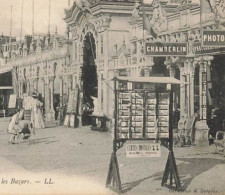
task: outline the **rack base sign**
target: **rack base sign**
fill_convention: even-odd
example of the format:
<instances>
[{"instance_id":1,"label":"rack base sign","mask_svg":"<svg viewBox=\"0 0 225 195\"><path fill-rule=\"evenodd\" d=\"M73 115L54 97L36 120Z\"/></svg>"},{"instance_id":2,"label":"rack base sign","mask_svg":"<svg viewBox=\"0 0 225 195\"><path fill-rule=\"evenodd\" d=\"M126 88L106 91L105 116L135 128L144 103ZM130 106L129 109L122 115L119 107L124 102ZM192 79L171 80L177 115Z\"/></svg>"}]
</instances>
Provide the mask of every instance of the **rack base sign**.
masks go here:
<instances>
[{"instance_id":1,"label":"rack base sign","mask_svg":"<svg viewBox=\"0 0 225 195\"><path fill-rule=\"evenodd\" d=\"M161 155L161 151L160 144L158 143L140 143L142 144L138 143L133 144L129 143L130 144L126 144L126 157L130 158L141 157L160 157Z\"/></svg>"}]
</instances>

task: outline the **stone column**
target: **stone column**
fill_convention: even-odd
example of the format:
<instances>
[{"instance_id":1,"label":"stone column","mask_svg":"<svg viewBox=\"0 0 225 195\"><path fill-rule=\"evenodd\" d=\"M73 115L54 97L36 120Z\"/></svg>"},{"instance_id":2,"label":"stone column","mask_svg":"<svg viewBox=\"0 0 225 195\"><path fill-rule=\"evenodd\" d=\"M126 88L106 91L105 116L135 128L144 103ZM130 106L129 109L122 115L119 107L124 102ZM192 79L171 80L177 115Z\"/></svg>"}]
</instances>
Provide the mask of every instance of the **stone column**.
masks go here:
<instances>
[{"instance_id":1,"label":"stone column","mask_svg":"<svg viewBox=\"0 0 225 195\"><path fill-rule=\"evenodd\" d=\"M22 80L21 83L21 98L23 95L23 91L24 89L23 88L24 80Z\"/></svg>"},{"instance_id":2,"label":"stone column","mask_svg":"<svg viewBox=\"0 0 225 195\"><path fill-rule=\"evenodd\" d=\"M34 91L38 92L38 78L35 78L33 84Z\"/></svg>"},{"instance_id":3,"label":"stone column","mask_svg":"<svg viewBox=\"0 0 225 195\"><path fill-rule=\"evenodd\" d=\"M190 72L190 115L193 116L194 114L194 78L195 70L195 66L194 61L191 65Z\"/></svg>"},{"instance_id":4,"label":"stone column","mask_svg":"<svg viewBox=\"0 0 225 195\"><path fill-rule=\"evenodd\" d=\"M145 77L149 77L150 75L150 66L145 66L144 69L144 75Z\"/></svg>"},{"instance_id":5,"label":"stone column","mask_svg":"<svg viewBox=\"0 0 225 195\"><path fill-rule=\"evenodd\" d=\"M29 80L24 81L27 83L27 89L26 93L29 94L30 92L30 84Z\"/></svg>"},{"instance_id":6,"label":"stone column","mask_svg":"<svg viewBox=\"0 0 225 195\"><path fill-rule=\"evenodd\" d=\"M50 110L52 121L56 120L55 119L54 115L55 117L54 104L53 105L54 97L54 77L50 77L49 82L50 80L49 90L50 88Z\"/></svg>"},{"instance_id":7,"label":"stone column","mask_svg":"<svg viewBox=\"0 0 225 195\"><path fill-rule=\"evenodd\" d=\"M180 79L181 83L180 88L180 119L181 117L186 115L185 112L185 86L184 81L185 83L184 67L180 67Z\"/></svg>"},{"instance_id":8,"label":"stone column","mask_svg":"<svg viewBox=\"0 0 225 195\"><path fill-rule=\"evenodd\" d=\"M98 78L98 103L99 109L97 110L101 110L102 106L102 95L103 97L102 90L103 86L102 85L102 77L103 77L101 72L99 70L98 76L97 74Z\"/></svg>"},{"instance_id":9,"label":"stone column","mask_svg":"<svg viewBox=\"0 0 225 195\"><path fill-rule=\"evenodd\" d=\"M59 77L60 85L60 107L64 106L63 105L63 80L62 76Z\"/></svg>"},{"instance_id":10,"label":"stone column","mask_svg":"<svg viewBox=\"0 0 225 195\"><path fill-rule=\"evenodd\" d=\"M52 122L54 118L54 113L52 113L52 108L53 106L51 104L51 86L52 88L50 81L51 80L47 77L45 77L45 118L46 122Z\"/></svg>"},{"instance_id":11,"label":"stone column","mask_svg":"<svg viewBox=\"0 0 225 195\"><path fill-rule=\"evenodd\" d=\"M42 84L42 98L46 97L45 96L45 79L43 78L41 78Z\"/></svg>"},{"instance_id":12,"label":"stone column","mask_svg":"<svg viewBox=\"0 0 225 195\"><path fill-rule=\"evenodd\" d=\"M22 94L21 89L21 81L19 79L18 84L18 89L19 87L18 92L19 97L23 96L20 94Z\"/></svg>"},{"instance_id":13,"label":"stone column","mask_svg":"<svg viewBox=\"0 0 225 195\"><path fill-rule=\"evenodd\" d=\"M102 78L103 80L102 86L103 90L103 113L107 115L108 115L108 106L112 105L108 102L108 90L109 90L107 85L106 84L107 81L106 81L108 77L108 67L109 51L109 36L108 29L106 29L104 33L104 39L103 43L104 51L104 73Z\"/></svg>"},{"instance_id":14,"label":"stone column","mask_svg":"<svg viewBox=\"0 0 225 195\"><path fill-rule=\"evenodd\" d=\"M208 56L203 56L205 57L201 57L199 61L200 66L199 77L199 95L200 103L199 101L200 107L199 113L200 117L200 121L197 121L195 125L196 131L195 137L195 141L196 145L202 145L200 146L208 145L208 134L209 128L207 124L207 66L213 58L214 57Z\"/></svg>"}]
</instances>

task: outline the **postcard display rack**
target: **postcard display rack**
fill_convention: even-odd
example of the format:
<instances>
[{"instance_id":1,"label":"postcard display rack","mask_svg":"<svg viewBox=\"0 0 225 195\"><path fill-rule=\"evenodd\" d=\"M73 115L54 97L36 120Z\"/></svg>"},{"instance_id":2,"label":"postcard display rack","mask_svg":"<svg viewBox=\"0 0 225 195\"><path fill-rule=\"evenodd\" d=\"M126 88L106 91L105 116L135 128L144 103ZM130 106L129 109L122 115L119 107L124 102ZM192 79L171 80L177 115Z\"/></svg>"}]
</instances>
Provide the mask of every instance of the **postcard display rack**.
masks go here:
<instances>
[{"instance_id":1,"label":"postcard display rack","mask_svg":"<svg viewBox=\"0 0 225 195\"><path fill-rule=\"evenodd\" d=\"M113 150L110 161L107 179L106 182L106 187L111 189L120 193L124 191L121 189L121 183L118 164L116 152L120 149L127 140L152 140L161 141L162 145L169 149L169 154L166 165L161 184L162 186L167 185L168 178L170 178L169 186L172 186L175 182L175 189L178 190L181 186L178 172L173 151L172 119L173 97L173 93L170 91L165 91L161 92L144 90L124 90L116 89L117 84L115 83L118 81L114 81L115 93L115 111L114 109L115 124L113 146Z\"/></svg>"}]
</instances>

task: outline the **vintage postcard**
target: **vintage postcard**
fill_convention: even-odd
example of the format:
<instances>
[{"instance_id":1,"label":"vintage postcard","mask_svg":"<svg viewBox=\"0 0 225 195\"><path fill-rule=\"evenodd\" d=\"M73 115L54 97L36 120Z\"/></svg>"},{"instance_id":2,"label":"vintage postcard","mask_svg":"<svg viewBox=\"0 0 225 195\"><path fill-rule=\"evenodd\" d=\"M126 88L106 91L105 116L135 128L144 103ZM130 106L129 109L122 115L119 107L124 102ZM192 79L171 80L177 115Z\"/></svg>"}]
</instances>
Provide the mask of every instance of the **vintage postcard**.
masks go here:
<instances>
[{"instance_id":1,"label":"vintage postcard","mask_svg":"<svg viewBox=\"0 0 225 195\"><path fill-rule=\"evenodd\" d=\"M225 64L225 2L221 0L6 0L0 0L0 156L0 194L83 194L104 195L125 194L129 195L162 194L225 194L225 152Z\"/></svg>"}]
</instances>

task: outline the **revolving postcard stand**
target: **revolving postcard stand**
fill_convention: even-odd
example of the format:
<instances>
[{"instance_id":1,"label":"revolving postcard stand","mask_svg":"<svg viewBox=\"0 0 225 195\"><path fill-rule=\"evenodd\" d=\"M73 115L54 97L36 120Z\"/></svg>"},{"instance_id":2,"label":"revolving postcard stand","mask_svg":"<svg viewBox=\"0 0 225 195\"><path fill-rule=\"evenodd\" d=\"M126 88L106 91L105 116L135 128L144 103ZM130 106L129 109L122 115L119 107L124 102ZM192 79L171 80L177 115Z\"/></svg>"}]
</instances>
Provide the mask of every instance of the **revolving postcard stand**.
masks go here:
<instances>
[{"instance_id":1,"label":"revolving postcard stand","mask_svg":"<svg viewBox=\"0 0 225 195\"><path fill-rule=\"evenodd\" d=\"M174 84L181 84L179 80L171 77L140 77L136 78L132 77L114 77L114 95L115 93L114 112L115 125L114 133L113 146L106 183L106 187L119 193L123 192L121 185L121 182L116 152L121 148L126 141L143 140L151 140L160 141L162 145L169 149L169 153L161 183L162 187L166 185L175 188L176 191L181 187L180 180L177 168L173 151L173 140L172 121L173 99L173 94L172 90L168 90L158 87L161 85L171 84L172 89ZM139 89L134 87L140 85ZM168 178L169 180L169 184L167 184ZM173 187L173 182L176 187Z\"/></svg>"}]
</instances>

